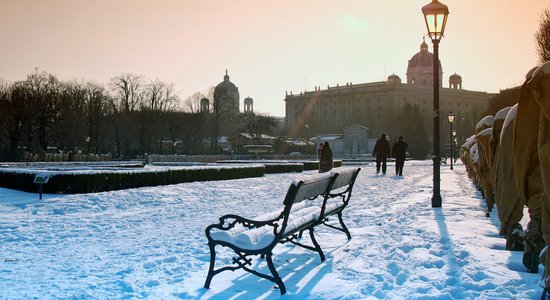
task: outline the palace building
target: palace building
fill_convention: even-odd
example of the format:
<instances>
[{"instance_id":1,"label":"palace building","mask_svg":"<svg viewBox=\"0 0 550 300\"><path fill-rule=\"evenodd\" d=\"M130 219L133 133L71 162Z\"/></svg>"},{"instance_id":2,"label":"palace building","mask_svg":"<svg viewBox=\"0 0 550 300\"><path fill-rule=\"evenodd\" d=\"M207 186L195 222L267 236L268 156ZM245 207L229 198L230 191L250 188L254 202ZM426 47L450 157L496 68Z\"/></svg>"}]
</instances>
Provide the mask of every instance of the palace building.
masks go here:
<instances>
[{"instance_id":1,"label":"palace building","mask_svg":"<svg viewBox=\"0 0 550 300\"><path fill-rule=\"evenodd\" d=\"M368 139L377 138L383 132L395 138L403 133L399 130L408 124L399 125L401 113L411 109L418 113L418 119L422 119L427 138L432 139L433 105L433 54L429 52L427 44L423 42L420 47L420 52L414 54L408 62L406 77L406 82L402 82L401 78L396 74L389 75L386 81L355 84L350 82L343 85L329 86L325 89L316 86L314 91L299 92L299 94L287 93L285 98L286 118L286 125L290 136L297 137L314 136L324 134L342 134L351 125L358 125L368 129ZM490 100L495 94L476 91L470 91L462 89L462 77L456 73L448 77L448 87L442 86L443 70L440 63L440 80L440 125L442 137L448 137L448 126L447 115L451 112L455 114L455 127L458 132L457 136L464 138L467 133L472 131L478 121L483 117L482 113L486 110Z\"/></svg>"}]
</instances>

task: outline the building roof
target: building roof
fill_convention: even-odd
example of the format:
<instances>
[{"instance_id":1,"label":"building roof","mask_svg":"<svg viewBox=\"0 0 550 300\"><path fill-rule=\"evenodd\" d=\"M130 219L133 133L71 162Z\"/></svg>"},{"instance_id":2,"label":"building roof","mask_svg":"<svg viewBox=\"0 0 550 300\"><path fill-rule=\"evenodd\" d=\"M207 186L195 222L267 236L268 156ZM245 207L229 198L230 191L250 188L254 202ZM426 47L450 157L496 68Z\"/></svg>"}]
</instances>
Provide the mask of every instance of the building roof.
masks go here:
<instances>
[{"instance_id":1,"label":"building roof","mask_svg":"<svg viewBox=\"0 0 550 300\"><path fill-rule=\"evenodd\" d=\"M416 67L421 66L426 67L433 66L433 54L428 51L428 47L424 40L420 47L420 52L416 53L409 61L409 67Z\"/></svg>"},{"instance_id":2,"label":"building roof","mask_svg":"<svg viewBox=\"0 0 550 300\"><path fill-rule=\"evenodd\" d=\"M412 68L425 68L429 70L431 70L428 68L433 68L433 64L434 56L431 52L428 51L428 47L424 40L420 47L420 52L417 53L409 60L408 65L408 70ZM440 71L441 73L441 62L439 62Z\"/></svg>"},{"instance_id":3,"label":"building roof","mask_svg":"<svg viewBox=\"0 0 550 300\"><path fill-rule=\"evenodd\" d=\"M214 94L221 95L227 93L238 93L238 89L229 79L229 77L226 69L226 73L224 77L224 80L215 87Z\"/></svg>"},{"instance_id":4,"label":"building roof","mask_svg":"<svg viewBox=\"0 0 550 300\"><path fill-rule=\"evenodd\" d=\"M455 73L448 78L450 79L457 79L461 80L462 78L461 76Z\"/></svg>"}]
</instances>

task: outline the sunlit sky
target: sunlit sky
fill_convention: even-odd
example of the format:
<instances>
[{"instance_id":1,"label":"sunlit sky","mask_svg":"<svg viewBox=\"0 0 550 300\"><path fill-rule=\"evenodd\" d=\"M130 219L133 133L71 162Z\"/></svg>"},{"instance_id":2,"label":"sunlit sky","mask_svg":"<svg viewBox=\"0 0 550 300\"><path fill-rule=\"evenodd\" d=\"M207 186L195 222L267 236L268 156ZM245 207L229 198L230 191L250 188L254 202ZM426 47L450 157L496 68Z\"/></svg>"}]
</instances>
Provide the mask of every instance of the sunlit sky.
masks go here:
<instances>
[{"instance_id":1,"label":"sunlit sky","mask_svg":"<svg viewBox=\"0 0 550 300\"><path fill-rule=\"evenodd\" d=\"M196 92L203 92L222 81L227 68L231 80L240 89L241 103L246 96L254 98L254 111L283 117L285 91L296 93L351 82L355 84L383 80L394 72L405 81L408 60L419 51L426 30L421 10L430 0L342 0L336 1L288 0L233 0L229 1L201 0L0 0L0 78L9 82L23 80L36 69L54 74L61 80L83 79L107 85L110 79L123 73L139 74L149 79L173 83L179 96L184 99ZM526 72L538 63L534 37L539 25L541 12L550 6L550 0L441 0L449 7L450 13L444 38L440 44L439 52L444 74L443 85L448 87L448 77L456 72L463 77L463 89L492 92L522 84ZM432 53L432 44L426 40Z\"/></svg>"}]
</instances>

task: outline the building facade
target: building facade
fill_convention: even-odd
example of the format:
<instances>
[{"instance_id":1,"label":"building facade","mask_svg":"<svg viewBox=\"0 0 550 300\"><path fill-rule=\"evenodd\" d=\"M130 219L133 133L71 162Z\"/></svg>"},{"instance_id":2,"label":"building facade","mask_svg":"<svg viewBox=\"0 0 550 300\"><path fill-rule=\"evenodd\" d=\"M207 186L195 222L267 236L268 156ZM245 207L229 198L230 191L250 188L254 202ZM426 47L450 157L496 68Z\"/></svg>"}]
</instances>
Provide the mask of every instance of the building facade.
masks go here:
<instances>
[{"instance_id":1,"label":"building facade","mask_svg":"<svg viewBox=\"0 0 550 300\"><path fill-rule=\"evenodd\" d=\"M408 124L403 124L411 108L415 113L415 120L420 120L430 140L432 136L433 112L433 54L428 51L427 44L423 42L419 51L408 62L406 83L402 83L400 77L394 74L390 75L386 81L356 84L348 83L322 89L316 86L314 91L299 92L299 94L287 93L285 98L286 124L289 133L295 137L304 136L306 124L311 136L329 133L341 133L351 124L357 124L369 129L369 138L374 138L383 133L396 137L406 131ZM447 116L450 112L456 114L455 126L458 138L464 138L483 116L481 115L486 109L493 94L462 89L462 79L460 75L454 74L449 77L449 87L440 87L440 127L442 141L446 141L447 131L449 127ZM440 79L443 74L440 62Z\"/></svg>"}]
</instances>

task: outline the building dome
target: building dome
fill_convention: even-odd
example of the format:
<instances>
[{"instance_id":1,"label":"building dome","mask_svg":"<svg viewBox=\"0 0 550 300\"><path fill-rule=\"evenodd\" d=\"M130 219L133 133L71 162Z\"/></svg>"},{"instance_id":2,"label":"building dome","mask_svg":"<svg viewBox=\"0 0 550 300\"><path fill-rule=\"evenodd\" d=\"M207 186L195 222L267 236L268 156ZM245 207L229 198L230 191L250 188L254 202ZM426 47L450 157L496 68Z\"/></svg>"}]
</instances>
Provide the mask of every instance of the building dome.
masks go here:
<instances>
[{"instance_id":1,"label":"building dome","mask_svg":"<svg viewBox=\"0 0 550 300\"><path fill-rule=\"evenodd\" d=\"M220 83L215 87L214 92L214 110L230 111L236 114L240 113L239 112L239 100L240 98L238 88L229 80L229 76L226 69L226 73L224 77L224 81Z\"/></svg>"},{"instance_id":2,"label":"building dome","mask_svg":"<svg viewBox=\"0 0 550 300\"><path fill-rule=\"evenodd\" d=\"M459 75L455 73L448 78L451 80L462 80L462 77Z\"/></svg>"},{"instance_id":3,"label":"building dome","mask_svg":"<svg viewBox=\"0 0 550 300\"><path fill-rule=\"evenodd\" d=\"M234 92L238 93L238 89L229 79L229 77L226 69L226 73L224 77L224 80L215 87L214 93L218 92L221 93L232 93L230 92L236 93Z\"/></svg>"},{"instance_id":4,"label":"building dome","mask_svg":"<svg viewBox=\"0 0 550 300\"><path fill-rule=\"evenodd\" d=\"M393 74L389 76L388 75L387 82L394 84L398 84L401 83L401 78L397 75Z\"/></svg>"},{"instance_id":5,"label":"building dome","mask_svg":"<svg viewBox=\"0 0 550 300\"><path fill-rule=\"evenodd\" d=\"M428 47L424 40L420 47L420 52L416 53L409 61L408 68L415 67L432 67L433 65L433 54L428 51Z\"/></svg>"},{"instance_id":6,"label":"building dome","mask_svg":"<svg viewBox=\"0 0 550 300\"><path fill-rule=\"evenodd\" d=\"M449 88L454 89L462 89L462 77L459 75L455 73L449 77Z\"/></svg>"},{"instance_id":7,"label":"building dome","mask_svg":"<svg viewBox=\"0 0 550 300\"><path fill-rule=\"evenodd\" d=\"M420 46L420 52L417 53L409 60L407 70L407 83L410 84L424 86L429 86L433 85L433 65L434 55L428 51L428 46L424 40ZM441 86L442 71L441 62L439 62L439 74L440 84Z\"/></svg>"}]
</instances>

